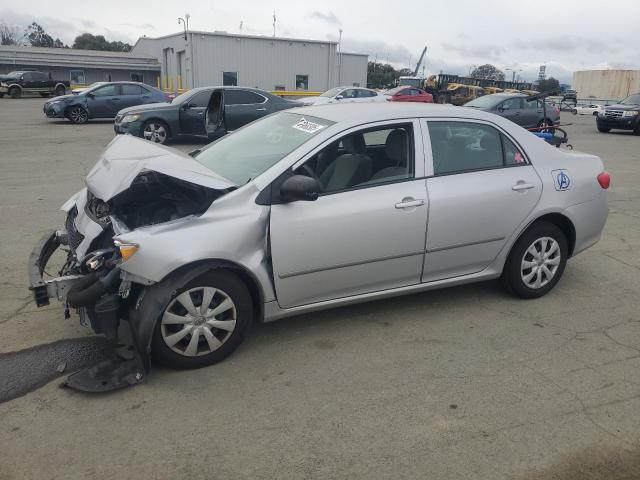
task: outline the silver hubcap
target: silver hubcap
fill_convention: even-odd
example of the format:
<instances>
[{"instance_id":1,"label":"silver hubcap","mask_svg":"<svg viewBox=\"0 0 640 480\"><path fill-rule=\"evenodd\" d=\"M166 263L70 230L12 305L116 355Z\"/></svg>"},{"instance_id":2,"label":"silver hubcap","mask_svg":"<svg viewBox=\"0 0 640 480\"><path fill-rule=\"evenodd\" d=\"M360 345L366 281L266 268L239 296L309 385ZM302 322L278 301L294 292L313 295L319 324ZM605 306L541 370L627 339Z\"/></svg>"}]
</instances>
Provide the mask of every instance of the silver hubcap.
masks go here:
<instances>
[{"instance_id":1,"label":"silver hubcap","mask_svg":"<svg viewBox=\"0 0 640 480\"><path fill-rule=\"evenodd\" d=\"M143 135L145 139L152 141L156 143L164 143L166 136L166 130L161 124L155 123L149 123L144 129Z\"/></svg>"},{"instance_id":2,"label":"silver hubcap","mask_svg":"<svg viewBox=\"0 0 640 480\"><path fill-rule=\"evenodd\" d=\"M231 298L224 291L211 287L195 287L180 294L171 302L164 312L161 322L161 333L165 344L175 352L181 355L191 357L209 354L222 346L228 339L235 329L237 314L235 305Z\"/></svg>"},{"instance_id":3,"label":"silver hubcap","mask_svg":"<svg viewBox=\"0 0 640 480\"><path fill-rule=\"evenodd\" d=\"M524 253L521 264L521 277L525 285L529 288L534 289L538 289L548 284L554 277L560 264L561 258L561 254L559 244L555 239L548 237L543 237L534 241L528 249Z\"/></svg>"},{"instance_id":4,"label":"silver hubcap","mask_svg":"<svg viewBox=\"0 0 640 480\"><path fill-rule=\"evenodd\" d=\"M85 110L80 108L77 108L72 110L70 115L71 115L72 120L77 123L82 123L86 120L87 116L87 114Z\"/></svg>"}]
</instances>

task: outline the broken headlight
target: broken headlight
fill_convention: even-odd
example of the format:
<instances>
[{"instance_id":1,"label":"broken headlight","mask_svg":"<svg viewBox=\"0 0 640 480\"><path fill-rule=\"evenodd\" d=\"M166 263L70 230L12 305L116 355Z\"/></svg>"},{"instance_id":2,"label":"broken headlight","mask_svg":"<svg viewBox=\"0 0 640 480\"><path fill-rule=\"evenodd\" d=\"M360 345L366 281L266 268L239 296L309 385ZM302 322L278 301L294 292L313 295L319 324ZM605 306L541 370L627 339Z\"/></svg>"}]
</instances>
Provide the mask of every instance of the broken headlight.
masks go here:
<instances>
[{"instance_id":1,"label":"broken headlight","mask_svg":"<svg viewBox=\"0 0 640 480\"><path fill-rule=\"evenodd\" d=\"M85 207L85 212L90 218L105 228L110 222L109 216L111 213L111 208L109 204L96 197L89 191L87 191L87 201Z\"/></svg>"}]
</instances>

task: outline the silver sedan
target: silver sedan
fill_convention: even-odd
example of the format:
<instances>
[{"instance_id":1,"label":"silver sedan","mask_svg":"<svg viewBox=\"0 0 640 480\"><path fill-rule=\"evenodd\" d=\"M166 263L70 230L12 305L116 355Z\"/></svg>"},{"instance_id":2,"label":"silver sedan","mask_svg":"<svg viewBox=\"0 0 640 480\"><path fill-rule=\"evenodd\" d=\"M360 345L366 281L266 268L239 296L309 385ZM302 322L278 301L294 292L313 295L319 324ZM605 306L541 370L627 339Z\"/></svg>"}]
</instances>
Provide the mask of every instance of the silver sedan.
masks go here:
<instances>
[{"instance_id":1,"label":"silver sedan","mask_svg":"<svg viewBox=\"0 0 640 480\"><path fill-rule=\"evenodd\" d=\"M177 368L199 367L221 361L240 344L250 324L369 300L498 278L513 295L527 299L543 296L559 282L568 259L598 242L608 215L606 192L610 180L598 156L558 150L505 118L473 109L435 105L371 103L306 107L273 114L215 142L191 156L128 136L115 138L86 179L87 188L77 193L62 207L67 216L64 228L44 239L32 256L31 283L37 302L45 305L52 296L66 301L99 332L115 335L120 317L128 318L144 372L148 372L148 352L159 362ZM62 276L45 282L40 276L51 253L59 243L70 251Z\"/></svg>"}]
</instances>

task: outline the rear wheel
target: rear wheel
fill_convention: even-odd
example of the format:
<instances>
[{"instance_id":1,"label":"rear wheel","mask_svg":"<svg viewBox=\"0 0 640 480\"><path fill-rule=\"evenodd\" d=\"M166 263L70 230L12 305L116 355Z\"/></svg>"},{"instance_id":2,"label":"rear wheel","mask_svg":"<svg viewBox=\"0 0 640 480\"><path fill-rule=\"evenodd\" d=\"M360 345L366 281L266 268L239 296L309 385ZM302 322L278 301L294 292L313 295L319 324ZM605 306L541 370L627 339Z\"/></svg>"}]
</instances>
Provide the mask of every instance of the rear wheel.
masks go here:
<instances>
[{"instance_id":1,"label":"rear wheel","mask_svg":"<svg viewBox=\"0 0 640 480\"><path fill-rule=\"evenodd\" d=\"M16 87L12 87L8 92L10 96L14 99L18 99L21 98L22 94L22 90L20 88Z\"/></svg>"},{"instance_id":2,"label":"rear wheel","mask_svg":"<svg viewBox=\"0 0 640 480\"><path fill-rule=\"evenodd\" d=\"M542 221L532 225L518 240L513 247L505 264L501 280L509 292L519 297L528 299L541 297L550 291L558 282L564 271L568 255L567 239L562 231L556 225Z\"/></svg>"},{"instance_id":3,"label":"rear wheel","mask_svg":"<svg viewBox=\"0 0 640 480\"><path fill-rule=\"evenodd\" d=\"M610 132L611 128L607 128L598 126L597 129L598 131L602 133L606 133Z\"/></svg>"},{"instance_id":4,"label":"rear wheel","mask_svg":"<svg viewBox=\"0 0 640 480\"><path fill-rule=\"evenodd\" d=\"M60 96L65 95L66 91L66 89L64 86L60 85L55 89L55 94L56 96Z\"/></svg>"},{"instance_id":5,"label":"rear wheel","mask_svg":"<svg viewBox=\"0 0 640 480\"><path fill-rule=\"evenodd\" d=\"M49 93L45 92L40 92L40 96L44 98L48 98L49 97Z\"/></svg>"},{"instance_id":6,"label":"rear wheel","mask_svg":"<svg viewBox=\"0 0 640 480\"><path fill-rule=\"evenodd\" d=\"M152 341L152 355L155 361L168 367L180 369L198 368L216 363L227 357L240 345L253 319L253 307L250 294L244 283L233 272L222 270L213 270L181 286L172 285L170 279L157 287L165 290L164 295L167 299L157 321Z\"/></svg>"},{"instance_id":7,"label":"rear wheel","mask_svg":"<svg viewBox=\"0 0 640 480\"><path fill-rule=\"evenodd\" d=\"M152 142L161 144L165 144L169 137L169 130L168 125L164 122L160 120L150 120L145 122L141 131L141 137Z\"/></svg>"},{"instance_id":8,"label":"rear wheel","mask_svg":"<svg viewBox=\"0 0 640 480\"><path fill-rule=\"evenodd\" d=\"M84 124L88 122L88 112L81 106L75 106L70 108L67 112L67 117L72 123L77 124Z\"/></svg>"},{"instance_id":9,"label":"rear wheel","mask_svg":"<svg viewBox=\"0 0 640 480\"><path fill-rule=\"evenodd\" d=\"M541 129L537 131L548 133L554 133L555 129L553 127L553 122L549 119L543 119L537 125L537 127Z\"/></svg>"},{"instance_id":10,"label":"rear wheel","mask_svg":"<svg viewBox=\"0 0 640 480\"><path fill-rule=\"evenodd\" d=\"M573 109L571 113L574 115L577 115L578 112L577 109Z\"/></svg>"}]
</instances>

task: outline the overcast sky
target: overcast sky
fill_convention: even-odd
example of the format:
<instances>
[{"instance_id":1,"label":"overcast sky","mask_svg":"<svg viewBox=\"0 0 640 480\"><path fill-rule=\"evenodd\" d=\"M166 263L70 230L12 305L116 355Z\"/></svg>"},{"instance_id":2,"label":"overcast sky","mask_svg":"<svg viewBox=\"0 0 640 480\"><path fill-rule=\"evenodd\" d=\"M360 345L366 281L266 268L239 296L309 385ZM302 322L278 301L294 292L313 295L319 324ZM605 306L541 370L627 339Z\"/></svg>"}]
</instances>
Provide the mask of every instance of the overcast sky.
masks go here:
<instances>
[{"instance_id":1,"label":"overcast sky","mask_svg":"<svg viewBox=\"0 0 640 480\"><path fill-rule=\"evenodd\" d=\"M547 64L547 74L568 82L574 70L612 68L640 68L640 0L618 0L606 2L587 0L538 0L526 1L470 0L397 2L320 0L315 2L247 0L232 2L184 0L180 2L134 2L121 0L74 2L60 9L60 3L47 0L30 0L17 7L15 2L0 0L0 22L22 28L33 21L40 23L49 34L71 44L75 35L84 32L104 35L109 40L119 40L134 43L139 36L159 36L180 31L177 18L187 12L191 15L190 28L194 30L238 32L242 20L245 34L272 35L273 11L277 16L276 31L278 36L337 40L339 29L343 29L343 50L369 54L370 60L388 61L396 66L414 66L423 47L427 45L426 73L448 73L467 74L473 65L491 63L502 69L518 69L525 80L536 80L539 65Z\"/></svg>"}]
</instances>

